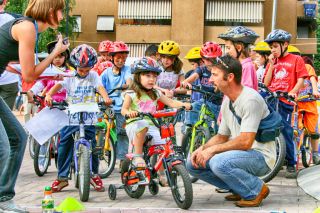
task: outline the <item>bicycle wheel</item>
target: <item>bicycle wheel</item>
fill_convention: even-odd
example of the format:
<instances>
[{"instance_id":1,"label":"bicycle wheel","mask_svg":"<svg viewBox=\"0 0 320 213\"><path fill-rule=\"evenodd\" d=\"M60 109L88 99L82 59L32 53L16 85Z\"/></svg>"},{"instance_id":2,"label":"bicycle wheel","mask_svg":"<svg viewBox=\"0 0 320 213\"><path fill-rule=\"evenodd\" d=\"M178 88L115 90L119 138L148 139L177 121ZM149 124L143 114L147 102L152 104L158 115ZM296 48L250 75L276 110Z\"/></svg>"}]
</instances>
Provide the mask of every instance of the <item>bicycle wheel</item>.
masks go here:
<instances>
[{"instance_id":1,"label":"bicycle wheel","mask_svg":"<svg viewBox=\"0 0 320 213\"><path fill-rule=\"evenodd\" d=\"M28 145L29 149L29 153L31 158L34 159L34 155L35 143L37 143L34 138L33 138L31 134L29 134L27 139L27 143L30 145Z\"/></svg>"},{"instance_id":2,"label":"bicycle wheel","mask_svg":"<svg viewBox=\"0 0 320 213\"><path fill-rule=\"evenodd\" d=\"M34 160L33 158L34 165L34 169L36 174L40 177L44 175L46 173L49 166L50 160L50 151L51 139L49 139L49 140L42 145L41 145L37 143L34 144Z\"/></svg>"},{"instance_id":3,"label":"bicycle wheel","mask_svg":"<svg viewBox=\"0 0 320 213\"><path fill-rule=\"evenodd\" d=\"M311 139L310 135L304 133L303 138L303 144L301 148L301 155L302 163L305 168L307 168L311 165L312 161L312 154Z\"/></svg>"},{"instance_id":4,"label":"bicycle wheel","mask_svg":"<svg viewBox=\"0 0 320 213\"><path fill-rule=\"evenodd\" d=\"M260 176L260 180L261 179L266 183L273 179L278 173L281 169L284 163L285 158L286 154L286 144L283 136L280 133L280 136L275 138L276 150L276 161L274 166L268 173L263 176Z\"/></svg>"},{"instance_id":5,"label":"bicycle wheel","mask_svg":"<svg viewBox=\"0 0 320 213\"><path fill-rule=\"evenodd\" d=\"M102 149L101 153L100 151L98 158L99 158L99 175L101 178L105 178L109 176L112 172L114 169L116 162L116 145L112 138L110 136L108 143L109 143L108 147L109 147L106 151L103 146Z\"/></svg>"},{"instance_id":6,"label":"bicycle wheel","mask_svg":"<svg viewBox=\"0 0 320 213\"><path fill-rule=\"evenodd\" d=\"M129 175L130 160L129 159L125 159L122 164L121 171L121 178L123 182L124 186L124 188L129 197L138 199L139 198L142 196L145 190L145 185L140 185L134 184L130 185L125 181L126 177L124 176Z\"/></svg>"},{"instance_id":7,"label":"bicycle wheel","mask_svg":"<svg viewBox=\"0 0 320 213\"><path fill-rule=\"evenodd\" d=\"M173 166L172 170L170 172L170 178L173 185L171 188L172 194L175 201L179 208L184 209L189 209L192 204L193 200L193 191L192 184L190 179L189 174L184 166L180 164L178 164Z\"/></svg>"},{"instance_id":8,"label":"bicycle wheel","mask_svg":"<svg viewBox=\"0 0 320 213\"><path fill-rule=\"evenodd\" d=\"M79 179L79 192L80 200L84 202L88 201L90 190L90 152L89 148L81 144L79 146L79 152L80 150L79 157L79 167L78 165L79 173L78 172Z\"/></svg>"}]
</instances>

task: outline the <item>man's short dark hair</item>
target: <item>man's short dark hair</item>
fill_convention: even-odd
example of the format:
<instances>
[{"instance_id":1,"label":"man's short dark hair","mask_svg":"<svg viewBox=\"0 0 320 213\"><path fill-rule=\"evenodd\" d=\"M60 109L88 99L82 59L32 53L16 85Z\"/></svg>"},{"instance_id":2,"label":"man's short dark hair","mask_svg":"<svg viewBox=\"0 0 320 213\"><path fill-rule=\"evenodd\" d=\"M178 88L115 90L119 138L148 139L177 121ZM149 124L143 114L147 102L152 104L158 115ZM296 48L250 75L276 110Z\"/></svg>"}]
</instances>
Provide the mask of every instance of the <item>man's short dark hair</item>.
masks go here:
<instances>
[{"instance_id":1,"label":"man's short dark hair","mask_svg":"<svg viewBox=\"0 0 320 213\"><path fill-rule=\"evenodd\" d=\"M149 57L152 56L156 56L156 54L158 51L158 45L154 44L152 44L148 46L145 51L145 56Z\"/></svg>"},{"instance_id":2,"label":"man's short dark hair","mask_svg":"<svg viewBox=\"0 0 320 213\"><path fill-rule=\"evenodd\" d=\"M4 2L4 0L0 0L0 4L1 6Z\"/></svg>"},{"instance_id":3,"label":"man's short dark hair","mask_svg":"<svg viewBox=\"0 0 320 213\"><path fill-rule=\"evenodd\" d=\"M242 72L242 66L240 62L236 59L232 57L229 55L224 55L224 56L216 58L216 63L214 63L214 66L218 68L223 71L224 71L224 79L227 79L227 74L233 73L234 75L235 82L238 84L241 84Z\"/></svg>"}]
</instances>

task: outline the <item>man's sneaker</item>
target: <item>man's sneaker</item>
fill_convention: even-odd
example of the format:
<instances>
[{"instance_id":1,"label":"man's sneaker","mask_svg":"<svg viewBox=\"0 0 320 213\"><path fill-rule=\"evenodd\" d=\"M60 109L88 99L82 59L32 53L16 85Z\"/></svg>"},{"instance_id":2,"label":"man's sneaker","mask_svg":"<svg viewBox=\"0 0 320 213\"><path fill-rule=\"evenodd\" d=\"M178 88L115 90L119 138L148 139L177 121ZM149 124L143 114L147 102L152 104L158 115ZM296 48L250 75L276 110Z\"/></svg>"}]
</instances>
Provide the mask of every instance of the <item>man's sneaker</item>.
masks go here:
<instances>
[{"instance_id":1,"label":"man's sneaker","mask_svg":"<svg viewBox=\"0 0 320 213\"><path fill-rule=\"evenodd\" d=\"M286 174L285 172L285 177L289 179L295 179L297 177L297 173L295 165L287 165Z\"/></svg>"},{"instance_id":2,"label":"man's sneaker","mask_svg":"<svg viewBox=\"0 0 320 213\"><path fill-rule=\"evenodd\" d=\"M7 200L9 201L0 202L0 212L11 212L24 213L28 213L28 211L21 207L15 204L13 200Z\"/></svg>"},{"instance_id":3,"label":"man's sneaker","mask_svg":"<svg viewBox=\"0 0 320 213\"><path fill-rule=\"evenodd\" d=\"M59 192L64 188L68 186L68 181L66 180L60 180L59 179L55 180L52 184L51 189L52 187L52 192L55 193L55 192Z\"/></svg>"},{"instance_id":4,"label":"man's sneaker","mask_svg":"<svg viewBox=\"0 0 320 213\"><path fill-rule=\"evenodd\" d=\"M104 192L105 190L105 186L104 188L103 183L99 175L93 175L95 176L91 177L90 183L94 188L97 192Z\"/></svg>"},{"instance_id":5,"label":"man's sneaker","mask_svg":"<svg viewBox=\"0 0 320 213\"><path fill-rule=\"evenodd\" d=\"M317 165L320 164L320 158L317 152L313 152L312 154L313 164Z\"/></svg>"}]
</instances>

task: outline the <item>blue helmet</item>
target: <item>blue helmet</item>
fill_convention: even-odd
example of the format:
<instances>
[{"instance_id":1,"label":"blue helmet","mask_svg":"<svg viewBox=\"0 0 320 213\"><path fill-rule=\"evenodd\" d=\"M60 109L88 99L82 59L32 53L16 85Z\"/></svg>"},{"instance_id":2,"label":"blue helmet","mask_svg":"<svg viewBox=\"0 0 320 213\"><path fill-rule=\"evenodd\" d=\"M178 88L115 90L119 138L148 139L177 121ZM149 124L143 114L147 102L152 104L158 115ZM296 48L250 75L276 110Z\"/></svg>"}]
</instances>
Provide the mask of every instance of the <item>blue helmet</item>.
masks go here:
<instances>
[{"instance_id":1,"label":"blue helmet","mask_svg":"<svg viewBox=\"0 0 320 213\"><path fill-rule=\"evenodd\" d=\"M276 29L274 30L268 34L267 39L266 37L265 42L269 43L269 44L273 42L290 42L292 35L286 31L285 31L281 29Z\"/></svg>"},{"instance_id":2,"label":"blue helmet","mask_svg":"<svg viewBox=\"0 0 320 213\"><path fill-rule=\"evenodd\" d=\"M161 68L160 68L155 60L149 57L144 57L135 61L132 67L132 74L135 74L143 72L154 72L158 74L162 73L161 72Z\"/></svg>"},{"instance_id":3,"label":"blue helmet","mask_svg":"<svg viewBox=\"0 0 320 213\"><path fill-rule=\"evenodd\" d=\"M242 26L239 26L231 28L229 30L224 33L220 34L219 34L218 38L220 38L224 40L229 40L235 42L241 42L245 44L254 44L259 35L252 30L246 27Z\"/></svg>"},{"instance_id":4,"label":"blue helmet","mask_svg":"<svg viewBox=\"0 0 320 213\"><path fill-rule=\"evenodd\" d=\"M76 67L84 68L87 67L93 67L97 62L97 54L94 48L88 45L84 44L78 46L73 49L70 55L70 60L72 64Z\"/></svg>"}]
</instances>

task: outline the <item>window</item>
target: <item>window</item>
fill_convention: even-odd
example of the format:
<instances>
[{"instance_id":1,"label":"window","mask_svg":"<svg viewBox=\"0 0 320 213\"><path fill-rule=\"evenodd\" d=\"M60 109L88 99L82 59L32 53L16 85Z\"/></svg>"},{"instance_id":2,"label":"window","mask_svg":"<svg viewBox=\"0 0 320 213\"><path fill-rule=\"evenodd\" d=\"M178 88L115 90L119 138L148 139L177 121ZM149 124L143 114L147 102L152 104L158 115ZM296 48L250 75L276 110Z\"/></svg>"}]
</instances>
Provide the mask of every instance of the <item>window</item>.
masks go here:
<instances>
[{"instance_id":1,"label":"window","mask_svg":"<svg viewBox=\"0 0 320 213\"><path fill-rule=\"evenodd\" d=\"M261 23L263 18L263 1L259 0L249 1L241 1L219 0L206 0L205 19L206 22L218 22L241 23Z\"/></svg>"},{"instance_id":2,"label":"window","mask_svg":"<svg viewBox=\"0 0 320 213\"><path fill-rule=\"evenodd\" d=\"M81 32L81 15L74 15L74 16L76 20L77 25L74 27L73 32Z\"/></svg>"},{"instance_id":3,"label":"window","mask_svg":"<svg viewBox=\"0 0 320 213\"><path fill-rule=\"evenodd\" d=\"M150 24L165 25L171 24L171 17L172 9L171 0L118 0L118 17L121 24L131 24L136 25L141 24L146 25Z\"/></svg>"},{"instance_id":4,"label":"window","mask_svg":"<svg viewBox=\"0 0 320 213\"><path fill-rule=\"evenodd\" d=\"M97 31L112 32L114 31L114 17L112 16L98 16L97 19L97 27L96 29Z\"/></svg>"}]
</instances>

